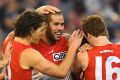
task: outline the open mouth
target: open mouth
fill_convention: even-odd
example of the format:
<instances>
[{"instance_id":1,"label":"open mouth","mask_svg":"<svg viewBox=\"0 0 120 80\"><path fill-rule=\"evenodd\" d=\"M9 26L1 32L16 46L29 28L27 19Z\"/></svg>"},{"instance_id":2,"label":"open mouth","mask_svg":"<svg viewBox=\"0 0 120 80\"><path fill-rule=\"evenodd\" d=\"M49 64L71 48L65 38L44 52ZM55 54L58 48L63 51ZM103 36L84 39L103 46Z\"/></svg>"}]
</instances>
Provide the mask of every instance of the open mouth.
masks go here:
<instances>
[{"instance_id":1,"label":"open mouth","mask_svg":"<svg viewBox=\"0 0 120 80\"><path fill-rule=\"evenodd\" d=\"M57 35L61 35L63 33L58 33L60 32L56 33Z\"/></svg>"},{"instance_id":2,"label":"open mouth","mask_svg":"<svg viewBox=\"0 0 120 80\"><path fill-rule=\"evenodd\" d=\"M56 29L55 34L61 35L63 31L59 31L57 30Z\"/></svg>"},{"instance_id":3,"label":"open mouth","mask_svg":"<svg viewBox=\"0 0 120 80\"><path fill-rule=\"evenodd\" d=\"M62 35L62 32L55 32L56 35Z\"/></svg>"},{"instance_id":4,"label":"open mouth","mask_svg":"<svg viewBox=\"0 0 120 80\"><path fill-rule=\"evenodd\" d=\"M62 31L56 31L55 33L56 37L60 38L62 34Z\"/></svg>"}]
</instances>

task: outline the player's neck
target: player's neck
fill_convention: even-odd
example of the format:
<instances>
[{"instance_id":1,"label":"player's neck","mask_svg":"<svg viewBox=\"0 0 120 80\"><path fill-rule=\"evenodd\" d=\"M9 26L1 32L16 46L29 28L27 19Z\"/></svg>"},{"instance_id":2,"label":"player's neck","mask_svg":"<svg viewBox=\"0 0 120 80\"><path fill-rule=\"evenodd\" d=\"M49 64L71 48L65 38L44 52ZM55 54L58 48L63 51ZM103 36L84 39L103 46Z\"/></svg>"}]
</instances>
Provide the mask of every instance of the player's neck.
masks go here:
<instances>
[{"instance_id":1,"label":"player's neck","mask_svg":"<svg viewBox=\"0 0 120 80\"><path fill-rule=\"evenodd\" d=\"M48 39L47 36L43 36L42 35L41 40L43 40L46 44L51 45L51 43Z\"/></svg>"},{"instance_id":2,"label":"player's neck","mask_svg":"<svg viewBox=\"0 0 120 80\"><path fill-rule=\"evenodd\" d=\"M16 41L26 45L31 45L31 42L26 38L15 37L14 41Z\"/></svg>"},{"instance_id":3,"label":"player's neck","mask_svg":"<svg viewBox=\"0 0 120 80\"><path fill-rule=\"evenodd\" d=\"M108 39L106 36L100 36L96 38L93 42L93 46L103 46L107 44L112 44Z\"/></svg>"}]
</instances>

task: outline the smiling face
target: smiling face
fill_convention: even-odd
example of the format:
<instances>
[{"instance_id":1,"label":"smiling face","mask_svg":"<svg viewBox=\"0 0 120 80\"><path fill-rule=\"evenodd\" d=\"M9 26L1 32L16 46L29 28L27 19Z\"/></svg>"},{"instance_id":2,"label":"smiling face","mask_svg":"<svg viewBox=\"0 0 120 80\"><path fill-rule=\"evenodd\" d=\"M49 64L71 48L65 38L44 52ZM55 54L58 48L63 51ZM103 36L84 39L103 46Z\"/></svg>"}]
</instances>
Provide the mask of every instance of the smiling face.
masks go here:
<instances>
[{"instance_id":1,"label":"smiling face","mask_svg":"<svg viewBox=\"0 0 120 80\"><path fill-rule=\"evenodd\" d=\"M59 15L55 14L53 15L51 15L51 20L49 24L49 28L48 26L46 33L50 40L56 41L60 39L62 34L64 30L64 20L63 15Z\"/></svg>"}]
</instances>

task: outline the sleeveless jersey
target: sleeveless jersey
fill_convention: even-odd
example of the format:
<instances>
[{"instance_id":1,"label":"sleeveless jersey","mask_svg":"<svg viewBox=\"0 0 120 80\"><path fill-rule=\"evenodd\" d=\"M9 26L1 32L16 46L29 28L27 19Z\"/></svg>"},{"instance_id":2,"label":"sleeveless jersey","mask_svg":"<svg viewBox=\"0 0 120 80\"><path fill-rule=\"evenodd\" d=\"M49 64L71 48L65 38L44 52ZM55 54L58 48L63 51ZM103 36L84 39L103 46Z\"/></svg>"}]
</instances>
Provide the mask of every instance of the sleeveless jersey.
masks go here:
<instances>
[{"instance_id":1,"label":"sleeveless jersey","mask_svg":"<svg viewBox=\"0 0 120 80\"><path fill-rule=\"evenodd\" d=\"M96 46L92 49L88 51L88 66L84 72L85 78L85 80L120 80L120 45L110 44L103 46Z\"/></svg>"},{"instance_id":2,"label":"sleeveless jersey","mask_svg":"<svg viewBox=\"0 0 120 80\"><path fill-rule=\"evenodd\" d=\"M35 49L41 53L44 57L45 58L50 61L56 64L60 64L62 60L63 60L68 49L68 43L65 37L61 37L61 39L54 44L53 45L49 45L44 42L45 41L40 40L38 44L36 44L32 45L34 49Z\"/></svg>"},{"instance_id":3,"label":"sleeveless jersey","mask_svg":"<svg viewBox=\"0 0 120 80\"><path fill-rule=\"evenodd\" d=\"M67 51L68 51L68 43L66 38L64 37L60 37L62 38L55 43L56 44L49 45L43 41L41 39L38 44L36 44L32 45L34 49L35 49L40 52L43 56L43 57L52 62L59 65L61 63L65 56ZM38 76L38 80L40 78L40 80L71 80L70 72L66 77L65 79L60 79L52 77L46 75L42 75L41 77L41 74L39 78L39 73ZM35 76L37 76L36 74Z\"/></svg>"},{"instance_id":4,"label":"sleeveless jersey","mask_svg":"<svg viewBox=\"0 0 120 80\"><path fill-rule=\"evenodd\" d=\"M22 54L22 51L28 48L31 48L31 46L25 45L16 41L12 41L13 49L13 50L11 54L11 59L9 63L6 67L5 71L6 73L4 74L6 74L5 78L7 79L5 80L32 80L32 69L23 69L20 65L20 61L19 63L21 52ZM5 46L6 46L8 42L12 40L13 39L9 39L5 41L5 45L4 44L3 48L3 50L6 48L4 46Z\"/></svg>"}]
</instances>

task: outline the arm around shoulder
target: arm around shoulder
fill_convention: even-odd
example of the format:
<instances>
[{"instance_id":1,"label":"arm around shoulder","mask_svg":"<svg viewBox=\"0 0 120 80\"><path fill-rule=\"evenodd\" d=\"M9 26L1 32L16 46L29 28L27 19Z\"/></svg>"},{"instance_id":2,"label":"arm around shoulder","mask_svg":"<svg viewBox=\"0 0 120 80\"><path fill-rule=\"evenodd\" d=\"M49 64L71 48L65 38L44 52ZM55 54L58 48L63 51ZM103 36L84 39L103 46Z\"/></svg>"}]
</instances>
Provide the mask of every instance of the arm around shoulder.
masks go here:
<instances>
[{"instance_id":1,"label":"arm around shoulder","mask_svg":"<svg viewBox=\"0 0 120 80\"><path fill-rule=\"evenodd\" d=\"M64 70L63 72L62 68L59 68L61 67L47 60L37 51L33 49L28 49L24 51L21 56L20 61L22 64L23 65L28 68L31 69L29 68L33 68L42 73L46 75L53 76L51 77L63 78L67 75L64 74Z\"/></svg>"}]
</instances>

